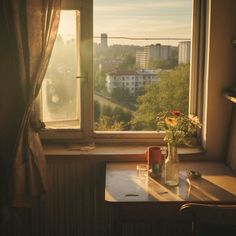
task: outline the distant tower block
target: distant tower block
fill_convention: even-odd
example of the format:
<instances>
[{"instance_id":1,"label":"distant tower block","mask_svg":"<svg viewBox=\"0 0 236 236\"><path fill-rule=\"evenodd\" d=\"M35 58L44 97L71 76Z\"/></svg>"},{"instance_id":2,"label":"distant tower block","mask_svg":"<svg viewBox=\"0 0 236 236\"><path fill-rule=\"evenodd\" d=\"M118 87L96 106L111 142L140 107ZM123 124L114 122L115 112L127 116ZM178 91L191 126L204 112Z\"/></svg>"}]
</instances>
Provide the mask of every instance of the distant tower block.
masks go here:
<instances>
[{"instance_id":1,"label":"distant tower block","mask_svg":"<svg viewBox=\"0 0 236 236\"><path fill-rule=\"evenodd\" d=\"M190 63L190 56L191 46L191 42L189 41L181 41L183 42L179 42L178 49L178 63L181 64L186 64Z\"/></svg>"},{"instance_id":2,"label":"distant tower block","mask_svg":"<svg viewBox=\"0 0 236 236\"><path fill-rule=\"evenodd\" d=\"M106 50L108 48L107 39L107 34L106 33L102 33L101 35L101 39L100 48L102 50Z\"/></svg>"}]
</instances>

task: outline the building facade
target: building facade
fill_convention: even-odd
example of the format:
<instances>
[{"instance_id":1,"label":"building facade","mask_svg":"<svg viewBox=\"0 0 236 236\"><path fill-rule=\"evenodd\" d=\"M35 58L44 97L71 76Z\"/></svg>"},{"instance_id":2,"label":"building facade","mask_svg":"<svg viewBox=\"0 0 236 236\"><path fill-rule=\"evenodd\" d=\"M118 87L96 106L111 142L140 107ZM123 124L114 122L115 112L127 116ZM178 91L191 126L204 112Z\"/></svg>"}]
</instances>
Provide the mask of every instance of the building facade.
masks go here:
<instances>
[{"instance_id":1,"label":"building facade","mask_svg":"<svg viewBox=\"0 0 236 236\"><path fill-rule=\"evenodd\" d=\"M121 88L128 89L131 96L135 96L138 95L139 91L149 84L153 84L157 82L157 75L155 71L147 70L139 70L135 71L117 71L109 73L106 76L106 84L107 90L110 94L117 88Z\"/></svg>"},{"instance_id":2,"label":"building facade","mask_svg":"<svg viewBox=\"0 0 236 236\"><path fill-rule=\"evenodd\" d=\"M143 47L143 50L140 50L136 52L136 64L139 69L148 69L148 65L151 60L167 60L170 58L172 50L171 46L168 45L154 44Z\"/></svg>"},{"instance_id":3,"label":"building facade","mask_svg":"<svg viewBox=\"0 0 236 236\"><path fill-rule=\"evenodd\" d=\"M191 46L191 42L189 41L182 41L184 42L179 42L178 49L178 64L186 64L190 63L190 58Z\"/></svg>"},{"instance_id":4,"label":"building facade","mask_svg":"<svg viewBox=\"0 0 236 236\"><path fill-rule=\"evenodd\" d=\"M137 68L142 69L147 69L148 67L148 62L147 51L143 50L138 50L140 51L136 51L136 64Z\"/></svg>"}]
</instances>

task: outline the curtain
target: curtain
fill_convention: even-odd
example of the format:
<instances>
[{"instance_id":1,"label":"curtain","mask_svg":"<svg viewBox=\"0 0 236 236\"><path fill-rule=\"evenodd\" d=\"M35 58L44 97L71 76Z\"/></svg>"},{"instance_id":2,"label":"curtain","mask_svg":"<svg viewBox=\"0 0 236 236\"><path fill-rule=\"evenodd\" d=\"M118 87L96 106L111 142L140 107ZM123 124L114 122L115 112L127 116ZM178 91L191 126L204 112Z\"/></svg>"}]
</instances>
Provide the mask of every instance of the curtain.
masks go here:
<instances>
[{"instance_id":1,"label":"curtain","mask_svg":"<svg viewBox=\"0 0 236 236\"><path fill-rule=\"evenodd\" d=\"M1 98L2 102L0 111L6 119L1 118L1 140L1 159L2 169L4 168L3 182L1 179L1 190L5 196L8 192L7 200L12 207L31 207L33 199L46 193L48 189L47 168L46 161L39 136L36 128L35 123L32 119L32 111L34 106L34 102L40 90L41 86L48 64L57 33L60 15L60 0L1 0L1 19L3 23L1 25L1 48L3 52L0 55L0 59L4 66L0 69L4 71L1 81Z\"/></svg>"}]
</instances>

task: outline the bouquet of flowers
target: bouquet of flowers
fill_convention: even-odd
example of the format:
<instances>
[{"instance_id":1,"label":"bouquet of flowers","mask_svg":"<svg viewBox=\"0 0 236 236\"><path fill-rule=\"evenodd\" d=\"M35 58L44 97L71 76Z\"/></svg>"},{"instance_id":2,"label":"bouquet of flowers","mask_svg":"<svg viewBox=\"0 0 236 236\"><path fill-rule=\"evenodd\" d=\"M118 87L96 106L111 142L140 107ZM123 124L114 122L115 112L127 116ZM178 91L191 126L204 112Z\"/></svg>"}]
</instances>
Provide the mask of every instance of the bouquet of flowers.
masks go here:
<instances>
[{"instance_id":1,"label":"bouquet of flowers","mask_svg":"<svg viewBox=\"0 0 236 236\"><path fill-rule=\"evenodd\" d=\"M165 136L164 141L171 144L184 144L190 146L191 144L190 137L194 135L198 129L202 126L197 117L192 115L187 116L179 111L170 111L166 112L160 112L157 117L157 130L160 131L165 131Z\"/></svg>"}]
</instances>

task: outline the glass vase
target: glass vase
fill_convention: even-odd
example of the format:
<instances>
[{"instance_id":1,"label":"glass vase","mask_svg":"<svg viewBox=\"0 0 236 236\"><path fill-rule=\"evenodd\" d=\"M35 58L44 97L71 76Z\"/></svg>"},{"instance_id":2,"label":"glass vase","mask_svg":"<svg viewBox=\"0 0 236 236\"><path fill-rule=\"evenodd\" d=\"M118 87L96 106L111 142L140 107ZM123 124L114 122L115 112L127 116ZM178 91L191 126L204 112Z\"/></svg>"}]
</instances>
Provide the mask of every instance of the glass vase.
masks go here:
<instances>
[{"instance_id":1,"label":"glass vase","mask_svg":"<svg viewBox=\"0 0 236 236\"><path fill-rule=\"evenodd\" d=\"M168 143L168 155L165 162L165 184L169 186L177 186L179 183L179 160L178 156L177 147L175 144Z\"/></svg>"}]
</instances>

